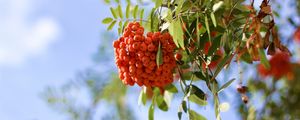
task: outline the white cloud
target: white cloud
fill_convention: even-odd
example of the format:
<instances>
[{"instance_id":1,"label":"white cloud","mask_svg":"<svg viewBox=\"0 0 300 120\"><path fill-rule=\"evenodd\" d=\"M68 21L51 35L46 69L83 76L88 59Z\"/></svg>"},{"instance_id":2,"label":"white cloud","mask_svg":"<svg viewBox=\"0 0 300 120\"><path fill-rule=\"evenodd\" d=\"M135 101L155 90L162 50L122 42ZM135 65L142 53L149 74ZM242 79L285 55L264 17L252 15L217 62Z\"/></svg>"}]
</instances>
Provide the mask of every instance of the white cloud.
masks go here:
<instances>
[{"instance_id":1,"label":"white cloud","mask_svg":"<svg viewBox=\"0 0 300 120\"><path fill-rule=\"evenodd\" d=\"M34 5L36 1L34 0L0 0L0 60L0 65L17 65L22 63L31 57L45 53L49 44L53 43L59 35L60 31L59 25L57 23L53 18L49 17L34 17L35 7Z\"/></svg>"}]
</instances>

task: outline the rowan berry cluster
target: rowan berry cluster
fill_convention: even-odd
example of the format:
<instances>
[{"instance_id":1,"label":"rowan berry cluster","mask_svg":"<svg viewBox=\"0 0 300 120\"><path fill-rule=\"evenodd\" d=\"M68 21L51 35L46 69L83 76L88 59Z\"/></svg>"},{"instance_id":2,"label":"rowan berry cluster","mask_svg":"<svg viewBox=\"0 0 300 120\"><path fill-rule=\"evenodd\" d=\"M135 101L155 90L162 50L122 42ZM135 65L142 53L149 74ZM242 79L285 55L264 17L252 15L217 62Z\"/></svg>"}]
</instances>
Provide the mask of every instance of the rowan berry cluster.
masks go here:
<instances>
[{"instance_id":1,"label":"rowan berry cluster","mask_svg":"<svg viewBox=\"0 0 300 120\"><path fill-rule=\"evenodd\" d=\"M173 71L176 66L176 61L174 57L174 50L176 47L170 34L169 33L153 32L155 33L150 32L144 37L144 28L137 22L130 22L124 30L123 36L118 39L119 40L114 41L113 45L115 49L115 61L119 69L119 76L123 83L127 85L134 85L136 82L139 86L156 87L162 87L173 82ZM159 47L159 43L161 46L162 59L163 63L158 66L156 62L156 58Z\"/></svg>"}]
</instances>

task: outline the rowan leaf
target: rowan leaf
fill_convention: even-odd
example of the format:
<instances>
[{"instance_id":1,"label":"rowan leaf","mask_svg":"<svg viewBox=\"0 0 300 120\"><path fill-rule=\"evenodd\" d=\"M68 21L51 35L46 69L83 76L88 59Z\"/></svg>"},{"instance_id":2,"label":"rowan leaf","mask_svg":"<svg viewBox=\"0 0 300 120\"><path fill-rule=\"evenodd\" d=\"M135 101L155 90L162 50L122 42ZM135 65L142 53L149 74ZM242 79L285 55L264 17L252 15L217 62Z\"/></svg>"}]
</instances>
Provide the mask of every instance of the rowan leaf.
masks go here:
<instances>
[{"instance_id":1,"label":"rowan leaf","mask_svg":"<svg viewBox=\"0 0 300 120\"><path fill-rule=\"evenodd\" d=\"M113 21L113 18L108 17L102 20L103 25L104 24L108 24Z\"/></svg>"}]
</instances>

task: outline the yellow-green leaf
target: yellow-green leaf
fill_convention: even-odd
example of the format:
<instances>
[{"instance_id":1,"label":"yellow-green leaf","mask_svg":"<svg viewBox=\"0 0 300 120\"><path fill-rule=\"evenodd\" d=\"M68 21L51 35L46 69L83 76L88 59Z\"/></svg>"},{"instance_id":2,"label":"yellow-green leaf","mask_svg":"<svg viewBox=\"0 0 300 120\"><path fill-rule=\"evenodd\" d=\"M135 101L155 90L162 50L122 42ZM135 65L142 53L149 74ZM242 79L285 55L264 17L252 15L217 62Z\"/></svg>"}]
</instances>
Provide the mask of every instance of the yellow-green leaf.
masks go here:
<instances>
[{"instance_id":1,"label":"yellow-green leaf","mask_svg":"<svg viewBox=\"0 0 300 120\"><path fill-rule=\"evenodd\" d=\"M102 20L103 25L104 24L108 24L113 21L113 19L109 17L108 17Z\"/></svg>"},{"instance_id":2,"label":"yellow-green leaf","mask_svg":"<svg viewBox=\"0 0 300 120\"><path fill-rule=\"evenodd\" d=\"M199 114L193 110L190 109L188 110L189 114L190 120L205 120L207 119L203 116Z\"/></svg>"},{"instance_id":3,"label":"yellow-green leaf","mask_svg":"<svg viewBox=\"0 0 300 120\"><path fill-rule=\"evenodd\" d=\"M115 21L111 22L107 29L108 31L111 30L112 30L112 29L116 23L118 21L114 20Z\"/></svg>"},{"instance_id":4,"label":"yellow-green leaf","mask_svg":"<svg viewBox=\"0 0 300 120\"><path fill-rule=\"evenodd\" d=\"M113 9L115 8L110 7L111 14L112 14L115 19L117 19L117 15L115 10Z\"/></svg>"},{"instance_id":5,"label":"yellow-green leaf","mask_svg":"<svg viewBox=\"0 0 300 120\"><path fill-rule=\"evenodd\" d=\"M130 16L130 8L131 4L130 6L129 2L126 8L126 12L125 10L126 14L126 18L129 18Z\"/></svg>"},{"instance_id":6,"label":"yellow-green leaf","mask_svg":"<svg viewBox=\"0 0 300 120\"><path fill-rule=\"evenodd\" d=\"M138 5L135 5L134 9L132 13L133 13L133 18L136 19L138 10Z\"/></svg>"},{"instance_id":7,"label":"yellow-green leaf","mask_svg":"<svg viewBox=\"0 0 300 120\"><path fill-rule=\"evenodd\" d=\"M173 40L177 47L181 47L181 48L185 49L183 37L184 33L183 35L183 31L181 27L181 23L180 20L175 20L171 22L169 27L169 31L173 38Z\"/></svg>"},{"instance_id":8,"label":"yellow-green leaf","mask_svg":"<svg viewBox=\"0 0 300 120\"><path fill-rule=\"evenodd\" d=\"M263 49L259 49L259 54L261 63L263 64L265 68L269 69L270 67L270 65L265 53Z\"/></svg>"},{"instance_id":9,"label":"yellow-green leaf","mask_svg":"<svg viewBox=\"0 0 300 120\"><path fill-rule=\"evenodd\" d=\"M119 3L117 10L118 8L118 13L120 18L123 18L123 15L121 5Z\"/></svg>"}]
</instances>

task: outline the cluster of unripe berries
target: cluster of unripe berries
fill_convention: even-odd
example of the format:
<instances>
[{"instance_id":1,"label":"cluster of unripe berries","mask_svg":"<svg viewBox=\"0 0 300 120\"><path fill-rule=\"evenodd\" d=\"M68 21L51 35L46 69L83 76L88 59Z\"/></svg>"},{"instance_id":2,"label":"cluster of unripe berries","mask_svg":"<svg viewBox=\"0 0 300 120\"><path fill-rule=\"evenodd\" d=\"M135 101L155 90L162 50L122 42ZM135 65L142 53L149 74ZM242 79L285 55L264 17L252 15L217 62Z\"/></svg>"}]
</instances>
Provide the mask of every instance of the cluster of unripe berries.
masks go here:
<instances>
[{"instance_id":1,"label":"cluster of unripe berries","mask_svg":"<svg viewBox=\"0 0 300 120\"><path fill-rule=\"evenodd\" d=\"M169 84L173 82L173 71L176 66L176 61L174 57L174 50L176 47L170 34L166 32L167 33L155 32L148 32L144 37L144 28L137 22L130 22L124 30L123 35L117 40L113 43L115 54L115 61L119 70L119 76L123 83L127 85L131 85L138 84L139 86L154 87L162 87ZM157 53L159 49L161 50L162 58L163 63L161 65L157 65L156 61ZM160 43L161 48L158 47Z\"/></svg>"}]
</instances>

